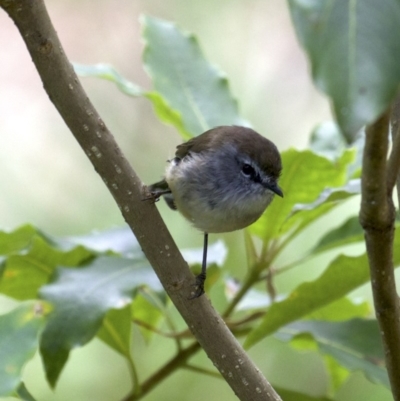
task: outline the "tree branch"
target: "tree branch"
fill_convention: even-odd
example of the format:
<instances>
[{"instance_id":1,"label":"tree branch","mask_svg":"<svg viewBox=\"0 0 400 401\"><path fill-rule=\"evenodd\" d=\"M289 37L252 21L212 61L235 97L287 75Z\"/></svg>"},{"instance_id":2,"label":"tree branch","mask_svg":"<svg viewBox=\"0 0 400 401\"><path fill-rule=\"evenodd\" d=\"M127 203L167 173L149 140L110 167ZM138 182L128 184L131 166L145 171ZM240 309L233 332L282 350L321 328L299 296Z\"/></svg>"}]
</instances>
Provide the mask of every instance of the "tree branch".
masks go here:
<instances>
[{"instance_id":1,"label":"tree branch","mask_svg":"<svg viewBox=\"0 0 400 401\"><path fill-rule=\"evenodd\" d=\"M171 299L204 350L241 401L281 400L280 398L247 355L205 296L195 300L188 300L194 277L188 268L154 205L142 201L142 183L129 164L109 131L88 98L64 52L47 13L43 0L0 0L0 5L11 17L19 30L50 98L94 167L109 189L120 209L122 214L138 240L145 254Z\"/></svg>"},{"instance_id":2,"label":"tree branch","mask_svg":"<svg viewBox=\"0 0 400 401\"><path fill-rule=\"evenodd\" d=\"M388 189L390 192L395 184L397 188L397 199L400 205L400 96L398 96L393 104L391 116L391 133L392 141L393 145L391 155L389 162L391 162L388 168L388 179L387 181Z\"/></svg>"},{"instance_id":3,"label":"tree branch","mask_svg":"<svg viewBox=\"0 0 400 401\"><path fill-rule=\"evenodd\" d=\"M123 401L136 401L142 398L156 386L165 379L173 372L177 369L183 367L189 358L195 354L200 347L198 342L193 343L185 349L178 352L178 354L169 361L160 369L153 375L143 382L139 391L137 392L133 391L121 400Z\"/></svg>"},{"instance_id":4,"label":"tree branch","mask_svg":"<svg viewBox=\"0 0 400 401\"><path fill-rule=\"evenodd\" d=\"M395 400L400 400L400 381L399 377L400 367L400 311L394 275L393 256L394 223L395 219L394 207L391 195L392 188L388 188L388 183L393 181L390 176L397 176L397 172L388 173L387 167L393 167L395 162L387 163L389 124L389 113L387 112L366 130L366 140L363 158L362 183L362 197L360 215L360 222L364 229L371 276L371 282L377 319L380 326L385 352L386 364L393 394Z\"/></svg>"}]
</instances>

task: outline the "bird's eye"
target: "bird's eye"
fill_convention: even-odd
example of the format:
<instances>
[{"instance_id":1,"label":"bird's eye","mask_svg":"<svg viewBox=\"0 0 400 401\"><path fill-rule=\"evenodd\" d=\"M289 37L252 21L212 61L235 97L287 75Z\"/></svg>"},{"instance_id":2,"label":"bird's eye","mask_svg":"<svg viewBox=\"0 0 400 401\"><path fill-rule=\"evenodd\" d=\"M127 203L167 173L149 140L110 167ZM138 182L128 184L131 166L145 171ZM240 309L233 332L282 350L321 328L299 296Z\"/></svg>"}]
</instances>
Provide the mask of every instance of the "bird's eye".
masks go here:
<instances>
[{"instance_id":1,"label":"bird's eye","mask_svg":"<svg viewBox=\"0 0 400 401\"><path fill-rule=\"evenodd\" d=\"M242 171L244 175L249 176L250 176L254 175L255 171L253 167L249 164L245 163L242 167Z\"/></svg>"}]
</instances>

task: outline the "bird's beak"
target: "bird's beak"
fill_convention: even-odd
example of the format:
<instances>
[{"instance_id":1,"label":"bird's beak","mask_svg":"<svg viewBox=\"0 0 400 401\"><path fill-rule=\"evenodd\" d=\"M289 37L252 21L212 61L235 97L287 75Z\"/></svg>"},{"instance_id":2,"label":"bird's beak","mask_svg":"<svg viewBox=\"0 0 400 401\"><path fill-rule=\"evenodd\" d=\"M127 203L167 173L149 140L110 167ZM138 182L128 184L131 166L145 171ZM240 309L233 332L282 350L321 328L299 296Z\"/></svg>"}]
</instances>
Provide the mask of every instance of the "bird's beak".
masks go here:
<instances>
[{"instance_id":1,"label":"bird's beak","mask_svg":"<svg viewBox=\"0 0 400 401\"><path fill-rule=\"evenodd\" d=\"M284 196L282 191L280 187L276 184L270 184L268 187L269 189L279 196L283 198L283 196Z\"/></svg>"}]
</instances>

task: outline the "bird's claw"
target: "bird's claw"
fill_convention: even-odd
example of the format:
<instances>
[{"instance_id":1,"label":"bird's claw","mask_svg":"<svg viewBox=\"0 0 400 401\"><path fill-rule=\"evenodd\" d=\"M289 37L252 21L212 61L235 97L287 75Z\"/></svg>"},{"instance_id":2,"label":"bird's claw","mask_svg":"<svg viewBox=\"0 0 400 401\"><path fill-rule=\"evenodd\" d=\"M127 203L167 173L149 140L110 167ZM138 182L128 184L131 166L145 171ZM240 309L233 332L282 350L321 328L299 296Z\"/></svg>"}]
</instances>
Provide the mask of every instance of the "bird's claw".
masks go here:
<instances>
[{"instance_id":1,"label":"bird's claw","mask_svg":"<svg viewBox=\"0 0 400 401\"><path fill-rule=\"evenodd\" d=\"M150 201L154 203L158 202L162 193L159 192L161 191L149 191L147 187L146 186L143 192L144 196L141 200L144 201Z\"/></svg>"},{"instance_id":2,"label":"bird's claw","mask_svg":"<svg viewBox=\"0 0 400 401\"><path fill-rule=\"evenodd\" d=\"M206 277L207 276L203 273L200 273L200 274L196 276L195 282L191 285L195 288L191 293L191 295L188 299L190 300L198 298L202 295L204 294L204 284Z\"/></svg>"}]
</instances>

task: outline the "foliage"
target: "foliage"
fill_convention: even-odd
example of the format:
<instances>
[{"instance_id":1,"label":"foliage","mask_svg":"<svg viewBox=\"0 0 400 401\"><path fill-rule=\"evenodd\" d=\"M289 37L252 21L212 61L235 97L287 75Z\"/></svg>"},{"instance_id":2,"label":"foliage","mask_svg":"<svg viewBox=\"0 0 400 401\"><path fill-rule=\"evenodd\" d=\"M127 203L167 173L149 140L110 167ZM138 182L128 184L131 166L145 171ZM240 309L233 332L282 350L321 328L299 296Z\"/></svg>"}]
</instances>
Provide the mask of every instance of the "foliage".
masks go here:
<instances>
[{"instance_id":1,"label":"foliage","mask_svg":"<svg viewBox=\"0 0 400 401\"><path fill-rule=\"evenodd\" d=\"M354 139L357 132L365 125L374 121L382 112L386 110L396 94L400 78L399 66L400 42L398 36L393 34L400 21L400 3L396 0L387 0L383 6L374 0L356 1L315 1L289 0L293 22L300 40L308 54L311 62L313 79L318 87L331 97L337 121L345 134L346 139L351 143Z\"/></svg>"},{"instance_id":2,"label":"foliage","mask_svg":"<svg viewBox=\"0 0 400 401\"><path fill-rule=\"evenodd\" d=\"M325 141L315 135L309 151L290 149L281 153L284 167L280 183L285 193L284 200L276 199L263 216L246 233L248 271L239 288L232 288L230 279L215 272L213 283L225 286L227 307L220 312L228 319L234 334L246 335L245 344L250 347L271 334L281 341L289 341L298 350L316 349L323 357L335 390L344 380L337 380L339 369L343 378L351 372L362 371L369 380L388 386L378 327L365 304L359 305L351 296L351 292L369 280L365 249L358 256L338 255L346 245L363 243L362 230L355 215L337 227L329 227L326 234L318 238L310 250L297 249L295 260L286 266L279 262L296 239L306 234L308 227L359 193L359 181L355 172L360 167L355 148L346 148L338 130ZM178 343L178 353L183 353L171 314L171 307L153 272L129 230L121 229L75 238L54 238L27 224L11 232L0 232L1 275L0 293L24 302L19 307L1 318L1 344L13 337L19 346L1 346L0 395L20 395L28 390L22 385L21 367L31 358L35 349L39 347L49 384L55 386L73 348L85 345L96 336L128 361L134 385L140 398L140 384L136 370L137 362L130 352L132 321L139 326L147 341L160 334L159 325L165 322L173 341ZM387 53L399 55L398 43L385 21L396 27L400 13L398 3L393 0L387 9L371 2L290 1L291 14L301 42L310 56L314 80L332 98L338 122L349 143L363 125L374 120L391 102L398 84L398 72L388 60L382 44L389 45ZM145 90L126 80L113 67L102 64L95 66L74 66L80 75L103 78L113 82L128 96L145 97L151 102L159 119L174 126L185 139L218 125L229 124L250 125L240 117L236 101L230 93L227 80L204 58L195 37L181 32L174 24L145 16L142 20L145 43L144 65L154 84L152 91ZM274 277L305 266L306 262L327 251L336 252L337 256L321 268L322 272L316 279L298 284L289 295L274 293ZM281 388L285 400L318 400L311 395L293 392ZM34 307L49 303L53 308L49 316L31 314ZM221 263L226 250L219 245L209 257ZM400 238L397 234L395 241L395 264L400 262ZM268 281L269 294L261 293L257 283ZM201 254L192 258L192 263L200 262ZM332 399L328 391L319 400ZM11 373L9 361L16 361ZM379 11L378 18L369 16ZM366 40L372 34L374 41Z\"/></svg>"}]
</instances>

